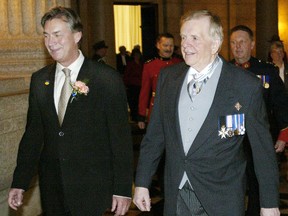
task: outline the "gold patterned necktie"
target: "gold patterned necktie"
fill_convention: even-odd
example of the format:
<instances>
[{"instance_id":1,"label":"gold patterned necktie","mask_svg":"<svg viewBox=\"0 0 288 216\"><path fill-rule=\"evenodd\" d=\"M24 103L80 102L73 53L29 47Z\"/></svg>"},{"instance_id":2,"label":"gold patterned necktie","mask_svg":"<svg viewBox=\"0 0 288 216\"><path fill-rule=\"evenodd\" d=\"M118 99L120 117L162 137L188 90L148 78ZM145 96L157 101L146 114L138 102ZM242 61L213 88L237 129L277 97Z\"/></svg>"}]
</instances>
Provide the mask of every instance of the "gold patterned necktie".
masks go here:
<instances>
[{"instance_id":1,"label":"gold patterned necktie","mask_svg":"<svg viewBox=\"0 0 288 216\"><path fill-rule=\"evenodd\" d=\"M72 92L72 88L70 82L71 84L71 78L70 76L71 70L67 68L65 68L61 71L63 71L65 75L65 81L62 88L61 93L59 100L58 107L58 117L60 125L62 125L63 120L65 115L66 110L68 101L70 97Z\"/></svg>"}]
</instances>

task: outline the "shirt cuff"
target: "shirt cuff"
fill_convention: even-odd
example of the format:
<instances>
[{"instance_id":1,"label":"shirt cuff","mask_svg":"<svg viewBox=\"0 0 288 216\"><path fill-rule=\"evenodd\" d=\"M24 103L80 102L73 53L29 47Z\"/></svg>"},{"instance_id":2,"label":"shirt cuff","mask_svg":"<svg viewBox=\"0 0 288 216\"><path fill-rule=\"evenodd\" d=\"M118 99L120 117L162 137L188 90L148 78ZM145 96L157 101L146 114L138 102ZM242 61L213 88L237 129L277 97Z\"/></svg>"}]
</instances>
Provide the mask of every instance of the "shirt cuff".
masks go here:
<instances>
[{"instance_id":1,"label":"shirt cuff","mask_svg":"<svg viewBox=\"0 0 288 216\"><path fill-rule=\"evenodd\" d=\"M113 195L113 197L126 198L131 199L131 197L122 196L118 195Z\"/></svg>"}]
</instances>

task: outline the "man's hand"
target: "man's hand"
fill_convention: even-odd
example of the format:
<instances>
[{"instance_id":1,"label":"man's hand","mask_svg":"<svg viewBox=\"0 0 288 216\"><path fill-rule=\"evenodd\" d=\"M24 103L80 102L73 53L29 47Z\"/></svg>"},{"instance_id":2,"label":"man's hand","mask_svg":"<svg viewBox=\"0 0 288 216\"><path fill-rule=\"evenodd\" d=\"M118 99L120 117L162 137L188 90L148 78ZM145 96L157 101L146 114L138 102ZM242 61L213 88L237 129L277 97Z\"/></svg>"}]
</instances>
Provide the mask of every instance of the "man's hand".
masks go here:
<instances>
[{"instance_id":1,"label":"man's hand","mask_svg":"<svg viewBox=\"0 0 288 216\"><path fill-rule=\"evenodd\" d=\"M285 148L286 142L281 140L277 140L275 146L274 146L276 153L283 152Z\"/></svg>"},{"instance_id":2,"label":"man's hand","mask_svg":"<svg viewBox=\"0 0 288 216\"><path fill-rule=\"evenodd\" d=\"M151 202L149 194L149 190L147 188L141 187L136 187L135 190L133 201L134 204L142 211L150 211L151 207Z\"/></svg>"},{"instance_id":3,"label":"man's hand","mask_svg":"<svg viewBox=\"0 0 288 216\"><path fill-rule=\"evenodd\" d=\"M22 205L23 197L24 190L22 189L15 188L11 188L9 192L8 202L9 206L13 209L16 210Z\"/></svg>"},{"instance_id":4,"label":"man's hand","mask_svg":"<svg viewBox=\"0 0 288 216\"><path fill-rule=\"evenodd\" d=\"M112 203L112 207L111 211L116 213L113 215L116 216L125 215L129 209L131 202L131 198L124 197L118 196L114 196L113 194Z\"/></svg>"},{"instance_id":5,"label":"man's hand","mask_svg":"<svg viewBox=\"0 0 288 216\"><path fill-rule=\"evenodd\" d=\"M260 215L261 216L280 216L280 213L279 208L261 208Z\"/></svg>"},{"instance_id":6,"label":"man's hand","mask_svg":"<svg viewBox=\"0 0 288 216\"><path fill-rule=\"evenodd\" d=\"M146 125L145 126L145 122L140 122L142 121L138 122L138 127L141 129L145 129Z\"/></svg>"}]
</instances>

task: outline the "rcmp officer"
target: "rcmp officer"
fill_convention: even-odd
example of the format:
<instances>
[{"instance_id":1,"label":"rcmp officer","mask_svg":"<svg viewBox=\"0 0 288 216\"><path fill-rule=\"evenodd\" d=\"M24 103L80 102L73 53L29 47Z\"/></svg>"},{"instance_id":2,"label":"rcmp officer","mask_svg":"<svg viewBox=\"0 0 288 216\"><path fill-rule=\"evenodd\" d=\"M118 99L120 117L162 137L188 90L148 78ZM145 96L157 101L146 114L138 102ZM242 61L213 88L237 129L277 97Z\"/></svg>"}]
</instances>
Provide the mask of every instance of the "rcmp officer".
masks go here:
<instances>
[{"instance_id":1,"label":"rcmp officer","mask_svg":"<svg viewBox=\"0 0 288 216\"><path fill-rule=\"evenodd\" d=\"M139 98L139 109L138 113L139 113L138 125L140 129L145 129L145 123L147 107L149 107L148 116L148 121L153 106L157 81L158 76L161 69L167 66L175 64L181 62L182 60L176 57L172 57L174 50L174 38L172 34L168 33L163 33L158 36L156 41L156 45L158 52L158 56L152 59L147 61L144 65L142 76L142 85Z\"/></svg>"},{"instance_id":2,"label":"rcmp officer","mask_svg":"<svg viewBox=\"0 0 288 216\"><path fill-rule=\"evenodd\" d=\"M271 63L265 63L251 56L251 52L254 47L255 43L252 30L246 26L240 25L231 29L230 34L230 44L234 59L230 62L238 66L242 67L258 76L261 80L263 84L263 92L270 125L270 130L275 143L275 149L277 153L284 151L286 142L288 142L288 111L287 113L288 99L286 94L285 96L285 87L279 75L278 68ZM246 140L245 150L247 154L247 167L246 171L248 180L248 186L249 190L248 195L248 200L247 215L255 216L260 215L259 190L258 182L255 174L251 150L248 140ZM245 82L243 79L243 88L245 88Z\"/></svg>"}]
</instances>

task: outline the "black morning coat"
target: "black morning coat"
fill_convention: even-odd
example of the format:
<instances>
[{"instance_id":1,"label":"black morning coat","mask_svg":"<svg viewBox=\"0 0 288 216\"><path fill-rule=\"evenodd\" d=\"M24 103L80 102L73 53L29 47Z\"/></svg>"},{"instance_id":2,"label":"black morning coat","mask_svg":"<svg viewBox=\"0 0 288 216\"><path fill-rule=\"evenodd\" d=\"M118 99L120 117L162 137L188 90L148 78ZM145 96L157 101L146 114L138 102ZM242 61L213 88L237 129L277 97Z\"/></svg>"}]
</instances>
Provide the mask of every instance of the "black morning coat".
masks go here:
<instances>
[{"instance_id":1,"label":"black morning coat","mask_svg":"<svg viewBox=\"0 0 288 216\"><path fill-rule=\"evenodd\" d=\"M189 67L184 63L171 66L162 70L158 79L157 92L150 122L145 136L141 144L140 157L138 163L135 186L149 188L152 176L156 169L162 153L165 148L165 195L164 216L175 216L178 190L179 185L185 170L197 196L208 215L219 216L243 216L245 211L245 192L246 180L245 176L246 158L243 149L243 135L221 138L218 125L219 117L228 115L241 113L245 114L245 128L251 144L255 166L255 171L258 178L260 190L260 201L261 207L269 208L278 207L278 191L279 177L276 158L271 136L269 132L269 125L262 92L263 88L258 78L251 73L226 62L222 59L223 65L213 102L208 114L187 155L185 155L181 137L178 114L178 103L182 85ZM240 109L236 106L237 102L241 105Z\"/></svg>"}]
</instances>

